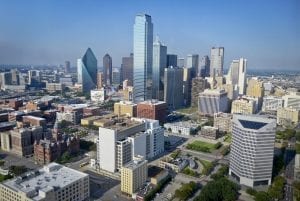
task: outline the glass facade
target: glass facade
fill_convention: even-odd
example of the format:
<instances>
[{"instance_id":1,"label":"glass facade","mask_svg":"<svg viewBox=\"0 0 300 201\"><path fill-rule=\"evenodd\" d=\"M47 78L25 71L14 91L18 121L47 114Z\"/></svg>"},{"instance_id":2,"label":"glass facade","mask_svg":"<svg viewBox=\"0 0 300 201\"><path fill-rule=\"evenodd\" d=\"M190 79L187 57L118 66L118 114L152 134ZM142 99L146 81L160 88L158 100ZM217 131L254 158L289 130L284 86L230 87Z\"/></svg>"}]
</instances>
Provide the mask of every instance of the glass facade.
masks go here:
<instances>
[{"instance_id":1,"label":"glass facade","mask_svg":"<svg viewBox=\"0 0 300 201\"><path fill-rule=\"evenodd\" d=\"M96 88L97 82L97 60L95 56L90 48L88 48L84 56L80 59L79 58L77 62L78 78L78 83L82 84L82 92L84 93L91 92L89 91L95 88Z\"/></svg>"},{"instance_id":2,"label":"glass facade","mask_svg":"<svg viewBox=\"0 0 300 201\"><path fill-rule=\"evenodd\" d=\"M153 25L151 21L151 16L144 14L140 14L135 17L134 32L134 40L133 38L134 46L134 74L133 78L134 90L134 101L137 102L143 101L143 100L152 98L152 67L153 45Z\"/></svg>"}]
</instances>

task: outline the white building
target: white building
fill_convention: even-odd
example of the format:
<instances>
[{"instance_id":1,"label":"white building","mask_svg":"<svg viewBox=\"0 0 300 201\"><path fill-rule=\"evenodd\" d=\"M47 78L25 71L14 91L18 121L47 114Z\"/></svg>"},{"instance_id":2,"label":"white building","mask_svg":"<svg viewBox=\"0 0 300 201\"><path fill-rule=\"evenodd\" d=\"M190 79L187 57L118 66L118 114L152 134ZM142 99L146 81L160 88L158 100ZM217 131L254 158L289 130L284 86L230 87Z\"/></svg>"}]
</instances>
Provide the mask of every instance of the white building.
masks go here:
<instances>
[{"instance_id":1,"label":"white building","mask_svg":"<svg viewBox=\"0 0 300 201\"><path fill-rule=\"evenodd\" d=\"M284 107L288 107L293 108L299 110L300 110L300 94L295 92L293 94L292 92L288 95L286 95L282 97L284 101Z\"/></svg>"},{"instance_id":2,"label":"white building","mask_svg":"<svg viewBox=\"0 0 300 201\"><path fill-rule=\"evenodd\" d=\"M90 91L91 101L93 102L100 103L105 101L105 99L107 92L105 88L100 88L102 89L92 90Z\"/></svg>"},{"instance_id":3,"label":"white building","mask_svg":"<svg viewBox=\"0 0 300 201\"><path fill-rule=\"evenodd\" d=\"M233 60L231 64L227 75L226 82L227 84L231 84L238 90L238 94L243 95L245 94L246 86L246 76L247 60L242 58L241 58L237 60Z\"/></svg>"},{"instance_id":4,"label":"white building","mask_svg":"<svg viewBox=\"0 0 300 201\"><path fill-rule=\"evenodd\" d=\"M213 90L207 89L203 92L199 94L199 99L198 108L200 113L205 114L212 115L215 113L222 112L226 112L228 109L228 101L227 92L224 91L226 90Z\"/></svg>"},{"instance_id":5,"label":"white building","mask_svg":"<svg viewBox=\"0 0 300 201\"><path fill-rule=\"evenodd\" d=\"M212 47L211 50L211 55L210 60L211 58L210 65L210 75L211 77L215 76L219 77L223 76L223 72L224 56L224 47Z\"/></svg>"},{"instance_id":6,"label":"white building","mask_svg":"<svg viewBox=\"0 0 300 201\"><path fill-rule=\"evenodd\" d=\"M0 184L0 201L17 200L48 201L71 200L76 200L81 201L88 200L90 192L89 185L89 175L85 173L66 167L56 163L51 163L38 170L25 173L25 175L6 181Z\"/></svg>"},{"instance_id":7,"label":"white building","mask_svg":"<svg viewBox=\"0 0 300 201\"><path fill-rule=\"evenodd\" d=\"M169 131L169 130L173 133L177 134L184 135L188 136L192 134L192 132L196 129L198 125L197 124L193 124L189 122L176 122L174 123L165 123L164 125L165 129Z\"/></svg>"},{"instance_id":8,"label":"white building","mask_svg":"<svg viewBox=\"0 0 300 201\"><path fill-rule=\"evenodd\" d=\"M230 162L229 175L235 178L242 184L247 186L252 187L260 185L271 185L273 163L274 149L275 136L276 128L276 120L262 116L256 115L234 115L233 120L232 140L231 149Z\"/></svg>"},{"instance_id":9,"label":"white building","mask_svg":"<svg viewBox=\"0 0 300 201\"><path fill-rule=\"evenodd\" d=\"M262 111L266 112L270 111L274 111L275 112L279 109L283 107L283 99L280 97L270 96L266 96L262 98L264 99L263 100Z\"/></svg>"}]
</instances>

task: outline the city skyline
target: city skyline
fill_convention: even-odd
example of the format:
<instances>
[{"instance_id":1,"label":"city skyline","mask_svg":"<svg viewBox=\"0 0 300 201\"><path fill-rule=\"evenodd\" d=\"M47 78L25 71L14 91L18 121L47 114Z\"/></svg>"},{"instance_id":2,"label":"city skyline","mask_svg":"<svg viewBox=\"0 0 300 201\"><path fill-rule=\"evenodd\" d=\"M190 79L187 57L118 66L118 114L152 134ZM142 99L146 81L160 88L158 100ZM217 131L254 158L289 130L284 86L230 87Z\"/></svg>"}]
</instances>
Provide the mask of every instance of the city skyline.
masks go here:
<instances>
[{"instance_id":1,"label":"city skyline","mask_svg":"<svg viewBox=\"0 0 300 201\"><path fill-rule=\"evenodd\" d=\"M228 69L231 61L240 57L246 57L249 62L249 69L278 69L282 68L295 70L299 67L300 59L297 55L297 51L300 46L299 34L300 30L300 14L296 12L300 7L300 3L296 1L251 1L251 3L235 1L230 3L225 3L220 1L204 2L191 1L189 4L177 1L151 2L141 2L135 1L130 4L126 2L109 2L104 5L98 2L88 2L82 6L79 2L65 1L61 2L55 1L31 1L26 3L19 1L11 1L3 3L0 9L0 22L2 29L0 36L0 64L48 64L55 65L62 64L67 60L71 61L71 66L76 66L76 61L81 55L83 51L90 47L94 50L96 58L100 60L105 53L109 53L114 60L113 67L120 67L121 59L133 51L133 32L134 16L139 13L146 13L151 15L154 26L154 36L159 35L161 39L168 48L168 54L176 54L180 57L185 57L189 54L199 54L200 58L209 54L211 47L220 46L225 47L226 51L224 59L224 69ZM90 30L85 32L80 30Z\"/></svg>"}]
</instances>

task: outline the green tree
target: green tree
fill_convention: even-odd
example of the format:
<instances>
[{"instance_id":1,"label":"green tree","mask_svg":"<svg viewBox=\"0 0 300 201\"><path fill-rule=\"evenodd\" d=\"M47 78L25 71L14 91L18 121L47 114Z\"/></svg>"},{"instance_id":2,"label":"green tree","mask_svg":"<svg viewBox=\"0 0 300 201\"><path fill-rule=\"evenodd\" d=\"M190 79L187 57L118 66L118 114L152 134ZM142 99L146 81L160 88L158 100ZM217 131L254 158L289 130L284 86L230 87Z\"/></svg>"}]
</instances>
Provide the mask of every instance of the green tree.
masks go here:
<instances>
[{"instance_id":1,"label":"green tree","mask_svg":"<svg viewBox=\"0 0 300 201\"><path fill-rule=\"evenodd\" d=\"M18 176L26 172L27 170L27 168L26 167L22 165L23 166L17 166L13 165L9 167L9 173L15 176Z\"/></svg>"},{"instance_id":2,"label":"green tree","mask_svg":"<svg viewBox=\"0 0 300 201\"><path fill-rule=\"evenodd\" d=\"M268 192L269 195L272 199L277 200L282 200L284 196L284 190L285 180L282 176L279 176L275 177L273 182L271 186L269 187Z\"/></svg>"},{"instance_id":3,"label":"green tree","mask_svg":"<svg viewBox=\"0 0 300 201\"><path fill-rule=\"evenodd\" d=\"M254 199L256 201L272 201L272 199L267 192L260 191L256 193Z\"/></svg>"},{"instance_id":4,"label":"green tree","mask_svg":"<svg viewBox=\"0 0 300 201\"><path fill-rule=\"evenodd\" d=\"M182 201L186 200L194 194L197 189L197 184L194 182L192 181L186 184L183 184L180 188L175 191L175 197L178 198L180 199L178 200L184 200Z\"/></svg>"}]
</instances>

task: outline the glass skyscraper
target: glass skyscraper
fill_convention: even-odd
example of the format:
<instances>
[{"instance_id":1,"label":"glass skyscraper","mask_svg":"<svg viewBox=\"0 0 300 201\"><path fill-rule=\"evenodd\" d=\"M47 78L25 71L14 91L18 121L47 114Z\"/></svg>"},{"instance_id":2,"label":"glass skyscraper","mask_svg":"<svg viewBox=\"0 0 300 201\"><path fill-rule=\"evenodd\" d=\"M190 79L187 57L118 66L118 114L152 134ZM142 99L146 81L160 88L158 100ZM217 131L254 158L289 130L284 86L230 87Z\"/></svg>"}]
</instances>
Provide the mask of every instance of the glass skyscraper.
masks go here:
<instances>
[{"instance_id":1,"label":"glass skyscraper","mask_svg":"<svg viewBox=\"0 0 300 201\"><path fill-rule=\"evenodd\" d=\"M90 48L88 48L86 52L82 58L77 60L78 84L82 84L82 92L85 93L89 93L92 89L96 88L97 82L97 60L95 56Z\"/></svg>"},{"instance_id":2,"label":"glass skyscraper","mask_svg":"<svg viewBox=\"0 0 300 201\"><path fill-rule=\"evenodd\" d=\"M106 86L110 86L112 83L112 59L110 55L109 54L105 54L103 58L103 68L104 82Z\"/></svg>"},{"instance_id":3,"label":"glass skyscraper","mask_svg":"<svg viewBox=\"0 0 300 201\"><path fill-rule=\"evenodd\" d=\"M134 53L134 71L133 69L134 74L133 78L134 92L134 102L140 102L146 99L152 99L152 74L153 40L153 25L151 21L151 16L144 14L139 14L135 16L134 33L134 40L133 38L134 45L133 49Z\"/></svg>"},{"instance_id":4,"label":"glass skyscraper","mask_svg":"<svg viewBox=\"0 0 300 201\"><path fill-rule=\"evenodd\" d=\"M162 85L164 74L164 68L168 67L167 66L167 47L165 46L160 42L158 36L153 44L153 60L152 79L152 98L154 99L158 99L162 100L163 98L163 83Z\"/></svg>"},{"instance_id":5,"label":"glass skyscraper","mask_svg":"<svg viewBox=\"0 0 300 201\"><path fill-rule=\"evenodd\" d=\"M224 54L224 47L212 47L211 50L211 55L210 72L211 70L210 75L211 77L216 76L223 76L223 72Z\"/></svg>"}]
</instances>

